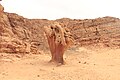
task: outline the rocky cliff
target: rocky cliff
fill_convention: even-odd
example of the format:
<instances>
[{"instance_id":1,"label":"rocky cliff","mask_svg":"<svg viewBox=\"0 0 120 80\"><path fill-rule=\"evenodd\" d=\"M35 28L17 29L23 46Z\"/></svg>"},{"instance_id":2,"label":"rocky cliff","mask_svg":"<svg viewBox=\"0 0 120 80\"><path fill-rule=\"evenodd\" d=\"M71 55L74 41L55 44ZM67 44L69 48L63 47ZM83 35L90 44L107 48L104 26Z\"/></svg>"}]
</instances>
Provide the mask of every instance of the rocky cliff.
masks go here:
<instances>
[{"instance_id":1,"label":"rocky cliff","mask_svg":"<svg viewBox=\"0 0 120 80\"><path fill-rule=\"evenodd\" d=\"M60 23L62 26L63 27L67 27L71 32L75 40L75 45L81 46L85 46L89 45L94 46L94 45L108 47L116 47L120 48L120 19L112 17L107 17L92 19L84 19L86 20L74 19L64 18L55 20L39 19L28 19L18 15L14 13L8 13L4 12L4 9L1 5L0 8L0 52L19 53L41 53L42 50L47 50L48 48L48 46L45 35L43 31L43 26L51 24L56 21Z\"/></svg>"},{"instance_id":2,"label":"rocky cliff","mask_svg":"<svg viewBox=\"0 0 120 80\"><path fill-rule=\"evenodd\" d=\"M72 34L73 34L73 36L76 41L80 46L91 45L96 45L100 46L101 45L105 47L120 47L120 19L112 17L106 16L107 17L93 19L77 20L76 19L72 20L67 18L59 19L57 21L63 24L64 24L64 26L69 28L70 29Z\"/></svg>"}]
</instances>

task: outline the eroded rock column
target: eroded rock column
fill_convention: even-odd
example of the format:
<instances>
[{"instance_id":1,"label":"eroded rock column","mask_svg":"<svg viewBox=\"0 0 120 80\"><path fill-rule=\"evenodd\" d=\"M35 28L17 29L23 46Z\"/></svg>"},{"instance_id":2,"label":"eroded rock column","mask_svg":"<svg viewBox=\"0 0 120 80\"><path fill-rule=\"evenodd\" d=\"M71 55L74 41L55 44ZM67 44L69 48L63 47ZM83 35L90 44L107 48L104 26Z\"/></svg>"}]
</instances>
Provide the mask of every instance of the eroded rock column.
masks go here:
<instances>
[{"instance_id":1,"label":"eroded rock column","mask_svg":"<svg viewBox=\"0 0 120 80\"><path fill-rule=\"evenodd\" d=\"M49 46L52 57L50 61L50 62L54 62L60 64L58 63L63 64L64 64L64 60L63 57L64 53L67 49L73 42L73 39L71 37L70 32L66 29L62 27L61 26L59 23L54 23L54 24L47 26L44 27L44 31L45 31Z\"/></svg>"}]
</instances>

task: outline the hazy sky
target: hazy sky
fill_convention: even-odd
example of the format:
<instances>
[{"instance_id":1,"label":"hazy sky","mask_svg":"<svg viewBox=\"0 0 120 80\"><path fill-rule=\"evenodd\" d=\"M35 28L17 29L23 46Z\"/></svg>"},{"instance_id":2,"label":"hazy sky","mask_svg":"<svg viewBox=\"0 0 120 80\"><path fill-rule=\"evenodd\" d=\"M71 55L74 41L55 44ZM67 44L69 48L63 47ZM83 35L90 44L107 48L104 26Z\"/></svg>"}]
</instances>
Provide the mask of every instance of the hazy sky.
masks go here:
<instances>
[{"instance_id":1,"label":"hazy sky","mask_svg":"<svg viewBox=\"0 0 120 80\"><path fill-rule=\"evenodd\" d=\"M75 19L97 18L98 17L111 16L120 18L120 0L2 0L1 4L4 6L6 12L15 13L16 13L23 16L27 18L35 18L44 19L42 18L47 19L56 19L65 17Z\"/></svg>"}]
</instances>

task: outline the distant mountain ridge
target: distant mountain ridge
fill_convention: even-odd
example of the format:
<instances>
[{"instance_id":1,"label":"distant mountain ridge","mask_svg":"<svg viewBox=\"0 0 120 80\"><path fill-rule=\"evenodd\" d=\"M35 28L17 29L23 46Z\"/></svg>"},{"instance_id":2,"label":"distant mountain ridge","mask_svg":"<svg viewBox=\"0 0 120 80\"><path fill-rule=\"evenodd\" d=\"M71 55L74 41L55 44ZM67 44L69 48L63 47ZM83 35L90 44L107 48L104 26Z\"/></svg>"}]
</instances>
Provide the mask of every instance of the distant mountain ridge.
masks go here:
<instances>
[{"instance_id":1,"label":"distant mountain ridge","mask_svg":"<svg viewBox=\"0 0 120 80\"><path fill-rule=\"evenodd\" d=\"M42 49L43 51L48 49L48 46L45 35L43 31L43 26L51 24L56 21L60 23L62 27L67 27L71 32L75 40L75 45L80 46L88 46L88 45L92 46L97 45L97 46L110 47L115 47L120 48L120 19L112 17L107 16L107 17L92 19L85 19L83 20L79 19L75 19L63 18L55 20L39 19L28 19L18 15L14 13L12 13L0 12L0 52L4 52L19 53L30 53L28 52L35 53L41 53Z\"/></svg>"}]
</instances>

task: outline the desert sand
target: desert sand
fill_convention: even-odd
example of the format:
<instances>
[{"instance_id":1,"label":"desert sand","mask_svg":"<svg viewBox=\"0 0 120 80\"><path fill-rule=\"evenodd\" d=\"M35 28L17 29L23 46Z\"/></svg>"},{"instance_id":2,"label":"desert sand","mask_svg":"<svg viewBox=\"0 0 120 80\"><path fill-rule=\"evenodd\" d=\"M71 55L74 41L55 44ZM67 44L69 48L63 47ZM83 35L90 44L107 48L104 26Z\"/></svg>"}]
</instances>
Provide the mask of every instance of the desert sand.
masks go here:
<instances>
[{"instance_id":1,"label":"desert sand","mask_svg":"<svg viewBox=\"0 0 120 80\"><path fill-rule=\"evenodd\" d=\"M15 13L10 13L4 12L4 8L0 4L0 80L120 80L120 27L120 19L113 17L107 16L102 18L90 19L85 19L83 20L79 19L75 19L63 18L54 20L40 19L28 19L21 16ZM54 22L58 22L63 28L68 28L70 31L72 35L75 40L75 44L65 52L64 57L64 59L66 63L65 65L57 66L57 65L53 63L49 63L49 62L51 58L50 52L47 41L43 30L43 26L48 26L54 23Z\"/></svg>"},{"instance_id":2,"label":"desert sand","mask_svg":"<svg viewBox=\"0 0 120 80\"><path fill-rule=\"evenodd\" d=\"M120 80L120 53L120 49L102 48L92 48L80 47L78 48L67 50L64 56L64 58L66 62L66 64L61 66L56 66L55 64L49 63L49 61L51 57L49 53L35 54L26 54L23 56L20 54L11 54L1 53L0 56L0 80Z\"/></svg>"}]
</instances>

